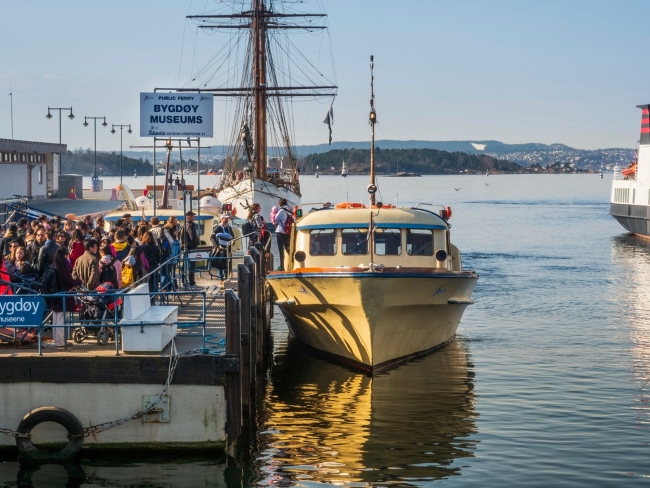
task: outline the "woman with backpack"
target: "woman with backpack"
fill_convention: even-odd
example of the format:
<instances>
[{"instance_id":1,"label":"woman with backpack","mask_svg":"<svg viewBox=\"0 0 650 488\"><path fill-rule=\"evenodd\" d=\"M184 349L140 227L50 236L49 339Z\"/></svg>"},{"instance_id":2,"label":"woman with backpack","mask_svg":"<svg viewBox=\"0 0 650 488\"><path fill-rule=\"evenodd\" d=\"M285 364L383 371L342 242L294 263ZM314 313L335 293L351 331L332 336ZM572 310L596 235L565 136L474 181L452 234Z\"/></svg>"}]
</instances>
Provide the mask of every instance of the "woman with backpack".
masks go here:
<instances>
[{"instance_id":1,"label":"woman with backpack","mask_svg":"<svg viewBox=\"0 0 650 488\"><path fill-rule=\"evenodd\" d=\"M288 207L288 202L285 198L280 198L278 204L279 208L275 218L277 242L279 252L280 264L280 271L284 271L285 252L289 253L290 243L290 237L291 227L295 219L291 211Z\"/></svg>"},{"instance_id":2,"label":"woman with backpack","mask_svg":"<svg viewBox=\"0 0 650 488\"><path fill-rule=\"evenodd\" d=\"M73 278L72 273L72 266L68 258L69 254L69 250L64 247L60 247L55 253L53 266L56 271L56 283L58 292L66 292L77 286L83 285L83 280ZM54 342L55 347L66 347L64 321L64 299L65 301L65 312L73 312L75 309L75 304L74 295L70 294L64 298L57 298L52 301L53 320L52 318Z\"/></svg>"}]
</instances>

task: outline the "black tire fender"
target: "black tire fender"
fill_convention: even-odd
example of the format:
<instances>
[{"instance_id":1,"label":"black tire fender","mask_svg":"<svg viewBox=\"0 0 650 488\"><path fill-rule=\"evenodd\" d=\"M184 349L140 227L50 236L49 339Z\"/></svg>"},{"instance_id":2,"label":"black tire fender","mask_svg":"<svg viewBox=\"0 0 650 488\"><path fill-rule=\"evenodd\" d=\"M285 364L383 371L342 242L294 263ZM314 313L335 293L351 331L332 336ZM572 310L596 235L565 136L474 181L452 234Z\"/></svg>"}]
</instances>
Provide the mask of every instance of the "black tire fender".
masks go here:
<instances>
[{"instance_id":1,"label":"black tire fender","mask_svg":"<svg viewBox=\"0 0 650 488\"><path fill-rule=\"evenodd\" d=\"M29 460L40 461L58 461L72 459L78 455L83 445L83 427L79 420L70 412L62 408L50 406L37 408L31 411L26 414L18 425L17 432L24 434L30 434L33 429L38 425L44 422L54 422L64 427L68 432L68 442L61 450L54 452L48 452L40 450L35 446L30 437L16 437L16 442L21 457Z\"/></svg>"}]
</instances>

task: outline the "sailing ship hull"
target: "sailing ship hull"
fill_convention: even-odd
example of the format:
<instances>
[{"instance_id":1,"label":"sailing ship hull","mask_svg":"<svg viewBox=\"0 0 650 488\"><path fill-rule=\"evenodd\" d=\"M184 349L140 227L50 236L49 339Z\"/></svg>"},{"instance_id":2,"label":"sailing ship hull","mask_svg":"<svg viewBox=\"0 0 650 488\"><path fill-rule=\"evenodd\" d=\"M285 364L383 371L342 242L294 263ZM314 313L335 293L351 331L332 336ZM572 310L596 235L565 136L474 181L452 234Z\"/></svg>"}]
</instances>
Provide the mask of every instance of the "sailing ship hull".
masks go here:
<instances>
[{"instance_id":1,"label":"sailing ship hull","mask_svg":"<svg viewBox=\"0 0 650 488\"><path fill-rule=\"evenodd\" d=\"M218 193L217 198L222 204L227 203L231 203L236 211L237 217L246 219L251 203L260 203L262 214L267 221L267 225L270 229L272 226L268 217L273 206L277 206L279 198L285 198L288 202L289 207L299 206L301 202L300 196L284 186L278 186L271 182L255 178L247 178L224 187Z\"/></svg>"},{"instance_id":2,"label":"sailing ship hull","mask_svg":"<svg viewBox=\"0 0 650 488\"><path fill-rule=\"evenodd\" d=\"M291 332L298 340L351 366L373 374L443 346L454 338L458 324L467 305L472 304L471 295L478 277L473 271L458 272L392 268L379 273L360 270L284 272L270 273L267 278L277 297L277 302L287 321Z\"/></svg>"}]
</instances>

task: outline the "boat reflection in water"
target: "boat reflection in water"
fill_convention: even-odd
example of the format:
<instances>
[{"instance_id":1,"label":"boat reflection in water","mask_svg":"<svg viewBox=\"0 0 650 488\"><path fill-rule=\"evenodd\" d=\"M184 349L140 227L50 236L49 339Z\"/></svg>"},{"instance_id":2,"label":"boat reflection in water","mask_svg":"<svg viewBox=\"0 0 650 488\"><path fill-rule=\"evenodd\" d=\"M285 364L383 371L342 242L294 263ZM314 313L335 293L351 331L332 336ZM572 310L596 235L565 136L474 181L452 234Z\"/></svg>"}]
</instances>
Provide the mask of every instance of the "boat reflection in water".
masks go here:
<instances>
[{"instance_id":1,"label":"boat reflection in water","mask_svg":"<svg viewBox=\"0 0 650 488\"><path fill-rule=\"evenodd\" d=\"M477 441L471 437L475 431L475 398L473 382L474 374L466 345L460 338L433 354L371 378L317 358L303 351L295 339L291 339L278 351L264 402L265 410L261 412L255 461L258 484L291 484L327 483L361 486L370 484L398 483L402 486L440 479L461 474L464 458L473 457Z\"/></svg>"},{"instance_id":2,"label":"boat reflection in water","mask_svg":"<svg viewBox=\"0 0 650 488\"><path fill-rule=\"evenodd\" d=\"M612 239L612 247L613 275L610 281L612 290L609 295L613 301L611 315L615 324L625 324L633 345L631 351L633 358L632 368L637 379L646 389L650 382L648 378L648 371L650 367L650 239L628 234L623 234ZM638 414L640 423L646 426L650 418L650 396L642 395L637 398L635 410Z\"/></svg>"}]
</instances>

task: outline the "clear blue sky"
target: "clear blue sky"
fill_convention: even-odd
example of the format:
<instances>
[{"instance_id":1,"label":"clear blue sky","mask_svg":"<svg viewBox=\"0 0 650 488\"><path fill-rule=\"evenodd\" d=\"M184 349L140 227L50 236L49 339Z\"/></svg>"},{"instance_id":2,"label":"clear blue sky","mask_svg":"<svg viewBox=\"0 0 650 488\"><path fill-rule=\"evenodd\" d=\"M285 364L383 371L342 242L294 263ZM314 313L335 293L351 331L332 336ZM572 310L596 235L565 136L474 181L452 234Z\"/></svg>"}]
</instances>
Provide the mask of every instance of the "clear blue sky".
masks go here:
<instances>
[{"instance_id":1,"label":"clear blue sky","mask_svg":"<svg viewBox=\"0 0 650 488\"><path fill-rule=\"evenodd\" d=\"M368 57L374 53L378 120L377 139L458 140L496 139L508 143L563 143L577 148L634 147L639 134L640 110L634 106L650 102L650 63L645 52L650 43L650 0L364 0L305 0L305 11L318 11L321 4L329 15L330 34L339 95L335 103L334 139L341 141L368 141ZM131 123L136 133L124 139L125 145L149 143L137 135L139 114L138 93L164 86L173 86L190 75L188 64L193 27L183 17L219 3L214 0L168 0L148 1L28 0L0 2L0 41L2 56L0 78L0 138L11 138L9 84L13 94L14 139L58 142L58 119L46 120L47 106L73 106L76 117L73 121L63 118L63 141L70 148L93 147L93 128L82 128L83 116L106 116L109 124ZM327 106L315 104L311 113L298 120L296 145L326 143L323 120ZM119 135L98 127L98 150L119 150ZM217 137L207 143L222 144L220 132Z\"/></svg>"}]
</instances>

